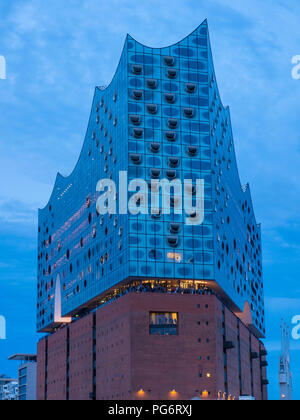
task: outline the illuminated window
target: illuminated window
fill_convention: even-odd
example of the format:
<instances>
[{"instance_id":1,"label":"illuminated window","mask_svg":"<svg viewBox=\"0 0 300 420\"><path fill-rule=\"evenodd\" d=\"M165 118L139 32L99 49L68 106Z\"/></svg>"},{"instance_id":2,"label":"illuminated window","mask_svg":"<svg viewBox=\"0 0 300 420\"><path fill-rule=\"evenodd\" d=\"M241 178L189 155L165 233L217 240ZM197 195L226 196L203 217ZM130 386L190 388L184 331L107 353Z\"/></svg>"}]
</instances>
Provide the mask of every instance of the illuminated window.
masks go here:
<instances>
[{"instance_id":1,"label":"illuminated window","mask_svg":"<svg viewBox=\"0 0 300 420\"><path fill-rule=\"evenodd\" d=\"M150 312L150 326L149 330L151 335L178 335L178 314L169 312Z\"/></svg>"},{"instance_id":2,"label":"illuminated window","mask_svg":"<svg viewBox=\"0 0 300 420\"><path fill-rule=\"evenodd\" d=\"M167 255L168 259L170 260L174 260L178 263L181 263L183 258L182 254L178 253L169 252Z\"/></svg>"}]
</instances>

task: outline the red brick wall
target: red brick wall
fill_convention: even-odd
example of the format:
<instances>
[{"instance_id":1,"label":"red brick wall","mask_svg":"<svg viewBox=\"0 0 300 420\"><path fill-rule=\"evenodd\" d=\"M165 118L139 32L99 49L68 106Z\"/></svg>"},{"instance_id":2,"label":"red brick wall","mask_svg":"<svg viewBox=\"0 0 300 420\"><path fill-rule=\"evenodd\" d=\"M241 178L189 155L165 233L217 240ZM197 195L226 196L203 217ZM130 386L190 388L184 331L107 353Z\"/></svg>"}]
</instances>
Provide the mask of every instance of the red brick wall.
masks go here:
<instances>
[{"instance_id":1,"label":"red brick wall","mask_svg":"<svg viewBox=\"0 0 300 420\"><path fill-rule=\"evenodd\" d=\"M238 347L237 324L237 318L232 312L225 308L225 335L226 341L231 341L235 344L235 348L227 350L227 370L228 390L228 394L232 397L238 398L240 394L239 375L239 366Z\"/></svg>"},{"instance_id":2,"label":"red brick wall","mask_svg":"<svg viewBox=\"0 0 300 420\"><path fill-rule=\"evenodd\" d=\"M260 362L260 358L252 360L253 374L253 391L255 399L260 400L262 399L261 384L261 379ZM251 335L251 351L253 352L257 352L259 355L259 341L255 336Z\"/></svg>"},{"instance_id":3,"label":"red brick wall","mask_svg":"<svg viewBox=\"0 0 300 420\"><path fill-rule=\"evenodd\" d=\"M45 398L45 379L46 357L46 339L42 339L44 340L38 342L37 349L37 400L44 400Z\"/></svg>"},{"instance_id":4,"label":"red brick wall","mask_svg":"<svg viewBox=\"0 0 300 420\"><path fill-rule=\"evenodd\" d=\"M67 356L67 328L58 331L54 334L48 337L48 390L47 394L48 400L66 400L66 374L67 368L66 364Z\"/></svg>"},{"instance_id":5,"label":"red brick wall","mask_svg":"<svg viewBox=\"0 0 300 420\"><path fill-rule=\"evenodd\" d=\"M131 334L133 363L132 368L132 387L133 397L137 398L137 391L142 388L146 393L145 398L158 399L171 399L170 391L177 390L177 399L190 399L195 396L200 396L200 392L205 390L210 393L210 398L217 398L216 341L216 325L215 308L216 300L214 296L177 295L157 294L154 299L152 293L148 294L131 295L131 315L132 329ZM157 336L149 334L149 313L152 311L178 312L178 336ZM211 374L210 379L205 375ZM201 339L200 344L197 339Z\"/></svg>"},{"instance_id":6,"label":"red brick wall","mask_svg":"<svg viewBox=\"0 0 300 420\"><path fill-rule=\"evenodd\" d=\"M215 300L216 310L216 322L217 326L216 343L217 361L216 365L216 369L218 373L217 378L217 385L218 397L222 397L225 391L224 372L224 360L223 343L224 345L223 338L223 315L222 317L223 306L221 302L217 299Z\"/></svg>"},{"instance_id":7,"label":"red brick wall","mask_svg":"<svg viewBox=\"0 0 300 420\"><path fill-rule=\"evenodd\" d=\"M263 388L263 400L268 400L268 389L267 385L264 385ZM267 379L267 369L268 368L264 367L262 369L262 379L265 380ZM265 351L266 349L263 343L261 341L260 345L260 349L261 351ZM266 356L262 356L261 359L261 361L267 361L267 357Z\"/></svg>"},{"instance_id":8,"label":"red brick wall","mask_svg":"<svg viewBox=\"0 0 300 420\"><path fill-rule=\"evenodd\" d=\"M240 321L240 346L241 362L242 384L242 395L251 396L251 373L250 352L250 339L249 341L250 336L249 331L246 326L244 326Z\"/></svg>"},{"instance_id":9,"label":"red brick wall","mask_svg":"<svg viewBox=\"0 0 300 420\"><path fill-rule=\"evenodd\" d=\"M96 313L96 327L97 343L96 347L97 355L97 386L96 390L97 400L109 400L116 399L125 400L131 398L131 356L130 323L130 294L101 308Z\"/></svg>"},{"instance_id":10,"label":"red brick wall","mask_svg":"<svg viewBox=\"0 0 300 420\"><path fill-rule=\"evenodd\" d=\"M188 400L207 391L207 399L216 399L225 392L222 314L223 305L215 296L203 295L188 295L140 293L131 293L96 310L96 400L149 399L155 400L174 399ZM74 400L88 400L93 390L93 313L69 325L70 348L69 361L69 399ZM67 398L67 327L48 337L48 400L62 400ZM228 395L238 398L240 393L237 325L239 319L225 307L225 331L226 341L233 341L236 347L227 351ZM178 336L149 335L149 313L153 312L178 312ZM251 396L251 383L249 330L239 321L241 360L242 394ZM45 377L45 340L38 344L38 397L43 400ZM254 395L256 399L262 399L260 359L253 360ZM259 352L259 341L251 335L251 351ZM175 395L170 394L171 390L177 390ZM266 389L263 398L268 398ZM139 394L138 390L143 390L143 395ZM262 375L266 375L265 368Z\"/></svg>"},{"instance_id":11,"label":"red brick wall","mask_svg":"<svg viewBox=\"0 0 300 420\"><path fill-rule=\"evenodd\" d=\"M91 314L70 325L69 329L70 339L69 370L69 396L70 400L88 400L93 390L93 314Z\"/></svg>"}]
</instances>

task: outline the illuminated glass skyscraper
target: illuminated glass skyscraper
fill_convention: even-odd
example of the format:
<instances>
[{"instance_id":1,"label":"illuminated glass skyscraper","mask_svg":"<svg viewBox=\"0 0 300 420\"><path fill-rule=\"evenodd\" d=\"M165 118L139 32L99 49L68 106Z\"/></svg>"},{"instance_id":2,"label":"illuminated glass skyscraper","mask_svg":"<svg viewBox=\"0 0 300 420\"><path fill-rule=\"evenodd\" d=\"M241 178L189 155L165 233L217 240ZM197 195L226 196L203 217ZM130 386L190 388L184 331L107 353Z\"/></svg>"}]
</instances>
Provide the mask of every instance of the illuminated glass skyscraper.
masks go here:
<instances>
[{"instance_id":1,"label":"illuminated glass skyscraper","mask_svg":"<svg viewBox=\"0 0 300 420\"><path fill-rule=\"evenodd\" d=\"M265 336L265 328L260 225L255 220L249 186L241 186L235 156L229 109L222 105L216 81L207 24L205 20L193 33L178 43L166 48L150 48L141 44L128 35L117 71L109 86L96 88L85 141L77 164L71 175L66 178L58 174L50 201L39 213L37 330L41 332L54 332L57 328L94 311L125 293L164 291L178 296L211 293L258 339ZM95 208L100 194L96 189L99 180L112 179L117 187L114 197L118 209L120 191L127 187L127 183L120 185L120 172L127 172L128 183L134 179L142 179L150 184L152 180L204 180L204 223L191 225L186 223L187 214L176 214L172 208L170 214L127 214L101 215ZM163 319L167 319L167 333L176 335L181 313L175 309L150 312L150 334ZM173 196L170 203L173 208L178 197ZM152 292L151 298L154 302L158 295Z\"/></svg>"}]
</instances>

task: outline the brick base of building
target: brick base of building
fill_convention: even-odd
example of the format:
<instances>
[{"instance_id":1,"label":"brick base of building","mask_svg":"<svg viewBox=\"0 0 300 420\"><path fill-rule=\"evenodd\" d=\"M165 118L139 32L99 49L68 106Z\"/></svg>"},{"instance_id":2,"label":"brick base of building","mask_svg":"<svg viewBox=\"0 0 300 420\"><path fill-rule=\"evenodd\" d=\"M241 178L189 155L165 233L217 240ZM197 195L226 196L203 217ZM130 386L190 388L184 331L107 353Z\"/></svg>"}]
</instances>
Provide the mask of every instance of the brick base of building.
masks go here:
<instances>
[{"instance_id":1,"label":"brick base of building","mask_svg":"<svg viewBox=\"0 0 300 420\"><path fill-rule=\"evenodd\" d=\"M266 353L264 346L238 318L214 295L182 295L162 293L129 293L106 305L46 337L38 343L38 371L37 396L39 400L140 400L190 400L194 398L205 399L237 399L241 396L252 396L258 400L267 400ZM176 335L150 334L150 313L177 313Z\"/></svg>"}]
</instances>

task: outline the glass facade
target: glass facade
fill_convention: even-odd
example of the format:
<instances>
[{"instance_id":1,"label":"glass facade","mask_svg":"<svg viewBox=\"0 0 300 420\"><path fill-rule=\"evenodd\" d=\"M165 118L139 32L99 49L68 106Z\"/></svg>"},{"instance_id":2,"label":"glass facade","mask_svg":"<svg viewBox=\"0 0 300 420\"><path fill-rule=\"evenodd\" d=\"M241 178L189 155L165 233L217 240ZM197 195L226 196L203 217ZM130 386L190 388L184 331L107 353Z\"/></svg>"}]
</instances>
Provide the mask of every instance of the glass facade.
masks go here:
<instances>
[{"instance_id":1,"label":"glass facade","mask_svg":"<svg viewBox=\"0 0 300 420\"><path fill-rule=\"evenodd\" d=\"M178 43L167 48L155 49L144 46L128 35L116 74L108 87L96 88L87 132L79 160L72 174L67 179L58 174L50 201L39 213L37 330L50 331L55 327L56 285L60 286L61 316L73 316L92 301L96 308L104 293L122 282L142 279L147 280L205 282L223 292L229 299L235 311L242 312L247 304L251 311L253 327L264 336L264 313L260 226L256 224L249 187L241 187L234 151L229 109L222 106L216 81L206 20L190 35ZM204 180L204 219L202 225L187 225L185 213L178 215L171 209L170 214L137 214L98 215L96 202L100 194L96 190L97 181L105 178L112 179L117 185L115 200L119 205L119 171L127 171L129 182L134 179L142 179L150 183L152 179ZM170 203L179 198L174 195Z\"/></svg>"}]
</instances>

